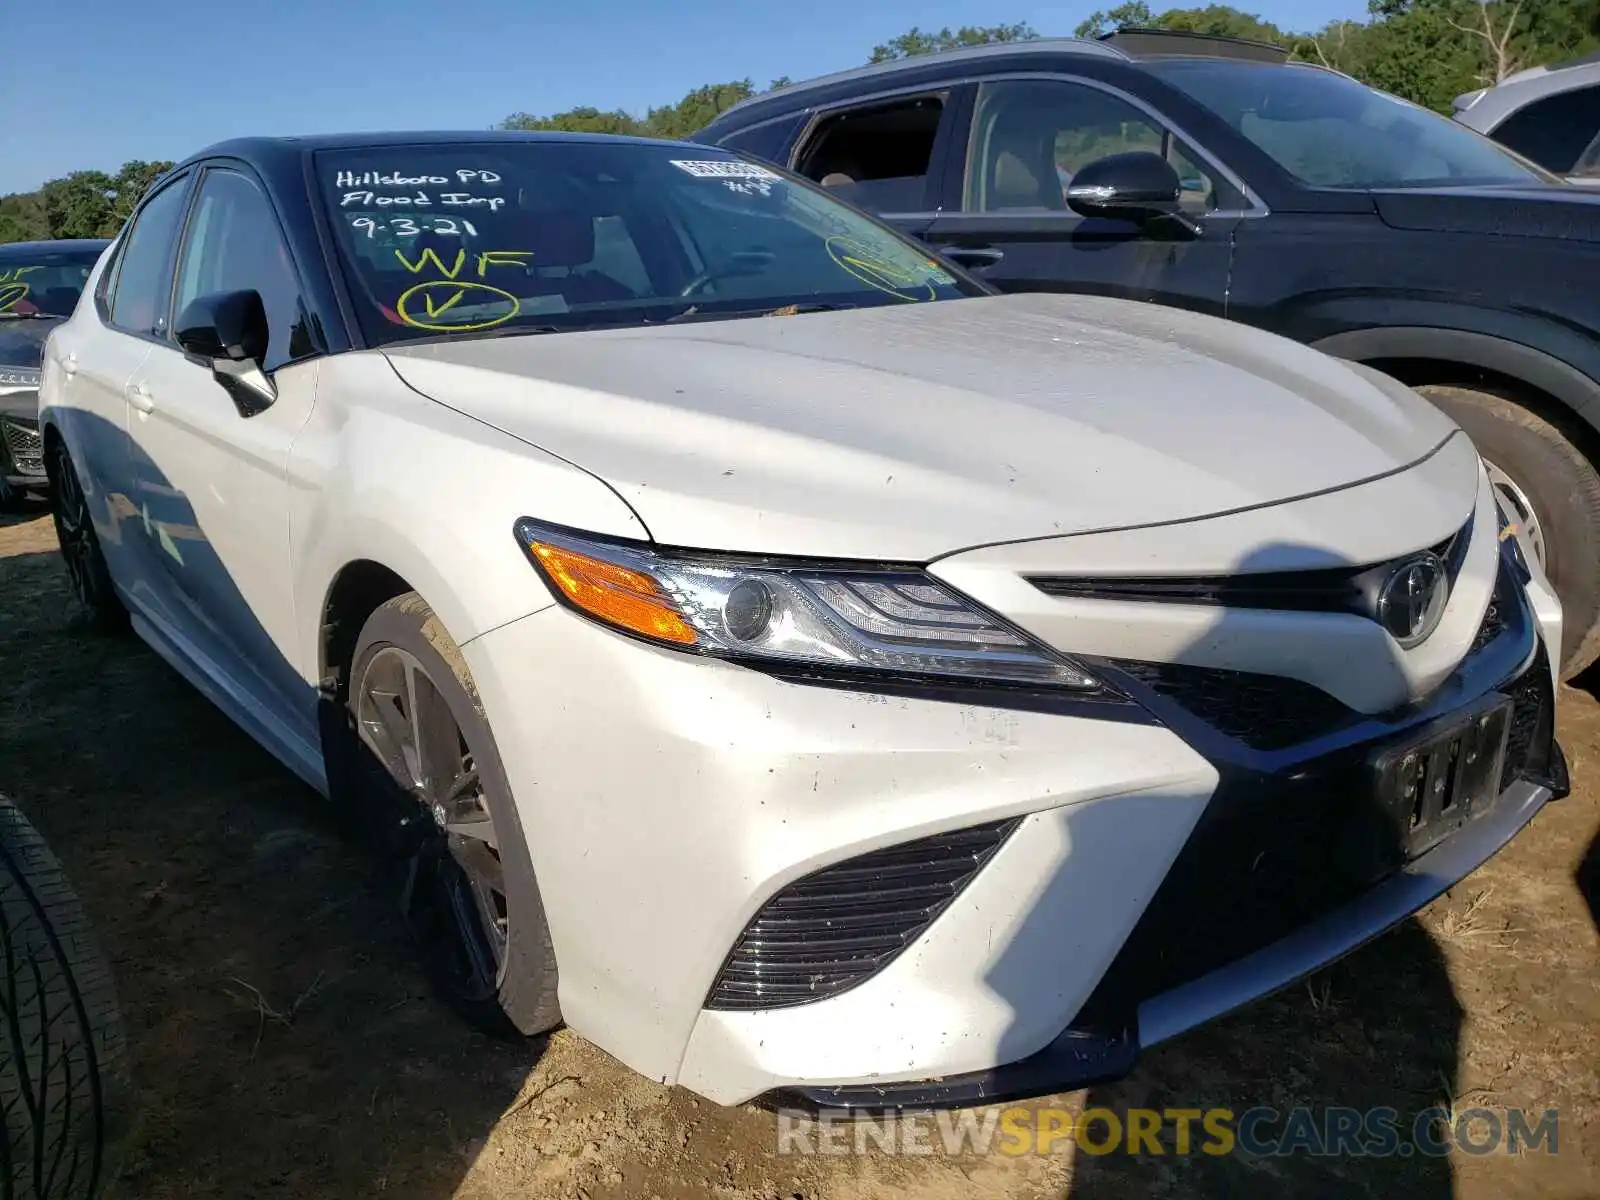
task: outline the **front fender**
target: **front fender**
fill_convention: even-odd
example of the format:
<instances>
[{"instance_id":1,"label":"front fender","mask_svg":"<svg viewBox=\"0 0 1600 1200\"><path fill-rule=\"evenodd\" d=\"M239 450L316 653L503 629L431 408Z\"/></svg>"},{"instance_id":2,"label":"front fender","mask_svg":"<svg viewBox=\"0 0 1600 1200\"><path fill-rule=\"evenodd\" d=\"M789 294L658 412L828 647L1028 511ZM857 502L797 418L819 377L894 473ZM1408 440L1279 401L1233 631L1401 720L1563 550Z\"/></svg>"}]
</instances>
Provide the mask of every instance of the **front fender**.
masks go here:
<instances>
[{"instance_id":1,"label":"front fender","mask_svg":"<svg viewBox=\"0 0 1600 1200\"><path fill-rule=\"evenodd\" d=\"M1600 382L1563 359L1529 345L1479 331L1423 326L1389 326L1349 330L1312 342L1313 347L1340 358L1364 363L1388 359L1431 359L1483 369L1521 381L1554 397L1595 428L1600 430Z\"/></svg>"},{"instance_id":2,"label":"front fender","mask_svg":"<svg viewBox=\"0 0 1600 1200\"><path fill-rule=\"evenodd\" d=\"M300 651L308 680L320 677L320 633L329 596L342 569L360 560L375 562L401 577L428 602L459 644L555 603L515 540L513 523L525 514L611 536L648 539L648 532L629 506L604 483L576 466L424 397L403 385L379 353L358 353L330 358L319 380L317 407L290 455L289 470L293 502L291 542Z\"/></svg>"}]
</instances>

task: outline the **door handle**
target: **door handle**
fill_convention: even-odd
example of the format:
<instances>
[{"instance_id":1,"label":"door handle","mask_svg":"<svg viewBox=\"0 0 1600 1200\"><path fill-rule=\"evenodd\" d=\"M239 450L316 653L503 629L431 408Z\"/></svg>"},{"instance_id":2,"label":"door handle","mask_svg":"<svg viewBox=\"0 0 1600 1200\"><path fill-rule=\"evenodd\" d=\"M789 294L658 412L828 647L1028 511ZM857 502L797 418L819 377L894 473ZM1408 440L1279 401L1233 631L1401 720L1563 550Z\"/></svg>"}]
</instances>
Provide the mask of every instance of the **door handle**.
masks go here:
<instances>
[{"instance_id":1,"label":"door handle","mask_svg":"<svg viewBox=\"0 0 1600 1200\"><path fill-rule=\"evenodd\" d=\"M989 246L965 246L954 245L943 248L943 255L964 267L977 268L995 265L1004 259L1004 251L997 247Z\"/></svg>"},{"instance_id":2,"label":"door handle","mask_svg":"<svg viewBox=\"0 0 1600 1200\"><path fill-rule=\"evenodd\" d=\"M61 360L61 364L64 375L70 378L76 374L78 363L78 357L75 351L69 353Z\"/></svg>"},{"instance_id":3,"label":"door handle","mask_svg":"<svg viewBox=\"0 0 1600 1200\"><path fill-rule=\"evenodd\" d=\"M150 413L155 409L155 403L147 387L142 383L129 383L125 389L125 396L130 405L142 413Z\"/></svg>"}]
</instances>

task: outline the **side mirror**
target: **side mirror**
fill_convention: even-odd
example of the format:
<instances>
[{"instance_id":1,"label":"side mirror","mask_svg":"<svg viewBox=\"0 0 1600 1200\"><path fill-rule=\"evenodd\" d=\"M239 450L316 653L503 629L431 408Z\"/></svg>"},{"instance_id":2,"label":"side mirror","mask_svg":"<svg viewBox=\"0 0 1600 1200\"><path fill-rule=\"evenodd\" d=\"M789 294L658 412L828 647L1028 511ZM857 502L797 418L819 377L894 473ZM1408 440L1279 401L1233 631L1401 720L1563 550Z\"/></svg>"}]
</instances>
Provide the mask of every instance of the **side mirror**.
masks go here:
<instances>
[{"instance_id":1,"label":"side mirror","mask_svg":"<svg viewBox=\"0 0 1600 1200\"><path fill-rule=\"evenodd\" d=\"M175 327L175 337L189 359L210 368L215 378L233 399L242 416L254 416L276 400L276 387L262 368L271 336L262 298L254 289L204 295L188 303L179 315Z\"/></svg>"},{"instance_id":2,"label":"side mirror","mask_svg":"<svg viewBox=\"0 0 1600 1200\"><path fill-rule=\"evenodd\" d=\"M1117 218L1141 223L1178 214L1181 185L1176 170L1160 155L1146 151L1134 151L1107 156L1088 163L1072 177L1066 191L1067 202L1074 211L1085 217Z\"/></svg>"}]
</instances>

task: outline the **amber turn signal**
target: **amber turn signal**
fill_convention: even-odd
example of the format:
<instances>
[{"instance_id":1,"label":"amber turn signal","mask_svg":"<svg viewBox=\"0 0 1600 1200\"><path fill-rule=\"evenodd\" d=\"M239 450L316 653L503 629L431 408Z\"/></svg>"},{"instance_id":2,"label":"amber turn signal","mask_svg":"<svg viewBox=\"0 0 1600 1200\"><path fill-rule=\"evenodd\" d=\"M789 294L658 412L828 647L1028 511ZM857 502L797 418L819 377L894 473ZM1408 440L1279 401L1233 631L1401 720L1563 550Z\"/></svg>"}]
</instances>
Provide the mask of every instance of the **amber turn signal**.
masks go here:
<instances>
[{"instance_id":1,"label":"amber turn signal","mask_svg":"<svg viewBox=\"0 0 1600 1200\"><path fill-rule=\"evenodd\" d=\"M698 636L651 576L548 543L529 540L529 549L548 577L575 607L602 621L651 639L689 646L698 642Z\"/></svg>"}]
</instances>

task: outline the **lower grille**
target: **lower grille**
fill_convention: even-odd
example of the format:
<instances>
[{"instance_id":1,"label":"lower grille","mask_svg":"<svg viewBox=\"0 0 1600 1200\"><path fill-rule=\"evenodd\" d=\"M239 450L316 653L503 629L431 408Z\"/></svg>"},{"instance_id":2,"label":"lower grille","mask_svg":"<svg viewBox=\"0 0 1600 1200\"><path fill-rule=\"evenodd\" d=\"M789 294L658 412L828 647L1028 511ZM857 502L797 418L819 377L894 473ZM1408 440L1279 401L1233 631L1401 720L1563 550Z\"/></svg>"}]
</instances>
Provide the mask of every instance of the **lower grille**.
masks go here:
<instances>
[{"instance_id":1,"label":"lower grille","mask_svg":"<svg viewBox=\"0 0 1600 1200\"><path fill-rule=\"evenodd\" d=\"M0 420L0 429L3 433L6 450L17 474L45 476L42 438L37 428L11 420Z\"/></svg>"},{"instance_id":2,"label":"lower grille","mask_svg":"<svg viewBox=\"0 0 1600 1200\"><path fill-rule=\"evenodd\" d=\"M912 943L975 876L1019 822L1010 820L932 836L860 856L802 877L772 897L746 927L717 978L705 1005L712 1009L751 1010L789 1006L833 996L868 979Z\"/></svg>"},{"instance_id":3,"label":"lower grille","mask_svg":"<svg viewBox=\"0 0 1600 1200\"><path fill-rule=\"evenodd\" d=\"M1219 731L1258 751L1281 749L1323 734L1355 718L1354 711L1317 686L1284 676L1213 668L1158 663L1121 661L1115 665Z\"/></svg>"},{"instance_id":4,"label":"lower grille","mask_svg":"<svg viewBox=\"0 0 1600 1200\"><path fill-rule=\"evenodd\" d=\"M1111 1024L1137 1009L1139 1003L1262 948L1349 901L1399 868L1405 862L1392 818L1374 798L1368 764L1375 742L1365 740L1272 772L1227 767L1209 806L1075 1025ZM1500 689L1514 701L1501 791L1519 776L1543 780L1553 764L1553 690L1548 662L1541 647L1529 667Z\"/></svg>"}]
</instances>

